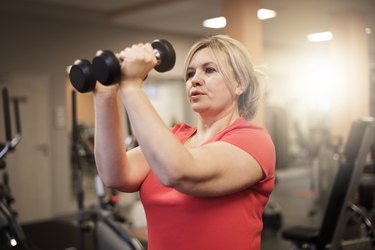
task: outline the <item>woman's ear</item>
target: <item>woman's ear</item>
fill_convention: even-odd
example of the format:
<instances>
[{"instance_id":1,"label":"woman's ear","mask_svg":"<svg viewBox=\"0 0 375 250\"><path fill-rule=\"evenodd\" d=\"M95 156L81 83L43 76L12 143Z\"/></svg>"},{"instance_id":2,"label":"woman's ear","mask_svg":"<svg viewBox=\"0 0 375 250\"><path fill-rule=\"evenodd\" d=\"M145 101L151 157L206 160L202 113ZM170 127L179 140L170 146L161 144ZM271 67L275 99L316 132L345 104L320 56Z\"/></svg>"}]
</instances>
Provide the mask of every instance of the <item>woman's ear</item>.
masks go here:
<instances>
[{"instance_id":1,"label":"woman's ear","mask_svg":"<svg viewBox=\"0 0 375 250\"><path fill-rule=\"evenodd\" d=\"M245 90L245 86L243 84L239 83L235 90L236 95L238 95L238 96L242 94Z\"/></svg>"}]
</instances>

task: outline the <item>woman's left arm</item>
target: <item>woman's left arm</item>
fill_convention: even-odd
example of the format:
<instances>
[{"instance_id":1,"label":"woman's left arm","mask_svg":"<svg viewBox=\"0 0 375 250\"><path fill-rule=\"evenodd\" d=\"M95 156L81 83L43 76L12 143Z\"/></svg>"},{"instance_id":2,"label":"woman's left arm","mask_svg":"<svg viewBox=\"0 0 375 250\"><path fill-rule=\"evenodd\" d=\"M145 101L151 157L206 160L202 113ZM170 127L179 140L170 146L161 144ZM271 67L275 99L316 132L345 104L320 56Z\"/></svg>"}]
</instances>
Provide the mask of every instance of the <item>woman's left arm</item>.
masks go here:
<instances>
[{"instance_id":1,"label":"woman's left arm","mask_svg":"<svg viewBox=\"0 0 375 250\"><path fill-rule=\"evenodd\" d=\"M122 100L126 108L134 130L137 135L137 139L148 162L152 170L161 183L174 188L184 193L200 196L217 196L235 192L247 188L260 180L263 176L263 172L257 161L248 153L238 147L226 142L215 142L191 149L186 148L171 132L161 119L155 110L142 89L138 87L126 87L121 89Z\"/></svg>"}]
</instances>

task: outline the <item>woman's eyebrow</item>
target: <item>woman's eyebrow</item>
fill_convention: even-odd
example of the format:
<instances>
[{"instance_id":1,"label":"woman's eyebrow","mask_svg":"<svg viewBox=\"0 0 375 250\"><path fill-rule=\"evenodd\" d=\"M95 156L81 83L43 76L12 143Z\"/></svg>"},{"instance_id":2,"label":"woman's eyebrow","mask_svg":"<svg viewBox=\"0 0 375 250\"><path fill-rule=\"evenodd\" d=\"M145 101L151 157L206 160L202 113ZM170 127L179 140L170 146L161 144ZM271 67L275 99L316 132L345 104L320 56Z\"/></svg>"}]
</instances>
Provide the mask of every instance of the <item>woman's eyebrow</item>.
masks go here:
<instances>
[{"instance_id":1,"label":"woman's eyebrow","mask_svg":"<svg viewBox=\"0 0 375 250\"><path fill-rule=\"evenodd\" d=\"M212 65L217 66L217 64L212 61L209 61L202 64L197 65L199 66L190 66L186 69L190 70L188 69L194 69L198 67L206 67L204 66Z\"/></svg>"}]
</instances>

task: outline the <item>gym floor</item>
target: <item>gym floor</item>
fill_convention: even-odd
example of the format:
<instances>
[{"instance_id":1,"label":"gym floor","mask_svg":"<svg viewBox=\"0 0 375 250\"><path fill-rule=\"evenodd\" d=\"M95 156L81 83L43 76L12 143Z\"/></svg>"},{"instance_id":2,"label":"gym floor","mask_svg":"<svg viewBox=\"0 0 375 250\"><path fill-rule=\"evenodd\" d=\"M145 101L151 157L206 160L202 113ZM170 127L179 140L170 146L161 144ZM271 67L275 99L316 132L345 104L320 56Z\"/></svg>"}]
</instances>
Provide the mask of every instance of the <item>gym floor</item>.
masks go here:
<instances>
[{"instance_id":1,"label":"gym floor","mask_svg":"<svg viewBox=\"0 0 375 250\"><path fill-rule=\"evenodd\" d=\"M308 167L296 167L298 168L293 168L278 170L277 181L274 191L269 201L278 204L281 210L282 218L282 228L276 231L274 230L265 228L263 232L261 250L283 250L292 249L291 242L283 239L281 233L283 229L297 225L318 227L320 225L322 212L318 205L315 201L312 189L313 180L311 178L312 169Z\"/></svg>"},{"instance_id":2,"label":"gym floor","mask_svg":"<svg viewBox=\"0 0 375 250\"><path fill-rule=\"evenodd\" d=\"M280 206L282 214L282 228L284 228L295 225L319 225L320 221L319 210L314 201L313 193L311 191L311 169L299 167L300 168L291 168L278 171L277 183L271 198L271 202L278 204ZM78 229L74 227L72 223L65 219L61 219L26 225L23 226L26 236L35 247L40 250L62 250L67 249L71 250L78 249L79 243L79 233ZM281 233L282 229L276 230L269 229L265 229L262 236L262 243L261 250L280 250L291 249L291 243L281 238ZM85 239L85 249L93 249L93 244L90 239L90 235L88 232Z\"/></svg>"}]
</instances>

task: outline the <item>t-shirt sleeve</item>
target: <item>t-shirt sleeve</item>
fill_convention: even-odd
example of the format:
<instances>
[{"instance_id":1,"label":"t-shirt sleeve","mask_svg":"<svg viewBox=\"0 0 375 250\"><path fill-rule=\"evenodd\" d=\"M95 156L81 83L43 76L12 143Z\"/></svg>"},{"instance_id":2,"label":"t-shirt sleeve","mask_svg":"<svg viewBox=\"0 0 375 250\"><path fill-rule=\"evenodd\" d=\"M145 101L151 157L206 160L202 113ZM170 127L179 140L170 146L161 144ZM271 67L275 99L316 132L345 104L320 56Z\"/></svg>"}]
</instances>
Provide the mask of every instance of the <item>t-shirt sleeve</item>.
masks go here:
<instances>
[{"instance_id":1,"label":"t-shirt sleeve","mask_svg":"<svg viewBox=\"0 0 375 250\"><path fill-rule=\"evenodd\" d=\"M173 134L182 142L188 138L191 134L195 132L195 129L188 125L181 123L177 123L170 129Z\"/></svg>"},{"instance_id":2,"label":"t-shirt sleeve","mask_svg":"<svg viewBox=\"0 0 375 250\"><path fill-rule=\"evenodd\" d=\"M272 178L274 177L275 165L275 148L271 138L266 130L261 128L253 128L246 127L242 128L238 128L228 132L219 141L224 141L231 144L236 146L247 152L258 162L262 169L265 175L265 179Z\"/></svg>"}]
</instances>

